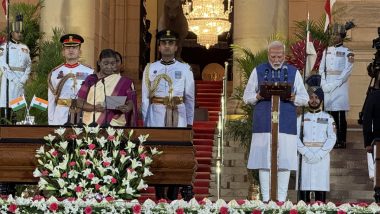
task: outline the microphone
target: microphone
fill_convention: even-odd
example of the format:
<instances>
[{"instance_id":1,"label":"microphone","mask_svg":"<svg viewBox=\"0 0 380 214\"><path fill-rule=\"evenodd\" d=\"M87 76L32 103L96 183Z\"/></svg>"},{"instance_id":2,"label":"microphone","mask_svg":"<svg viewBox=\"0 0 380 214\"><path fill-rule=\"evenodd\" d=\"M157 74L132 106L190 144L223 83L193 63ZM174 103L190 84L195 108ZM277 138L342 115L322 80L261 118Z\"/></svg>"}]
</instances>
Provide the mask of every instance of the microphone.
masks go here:
<instances>
[{"instance_id":1,"label":"microphone","mask_svg":"<svg viewBox=\"0 0 380 214\"><path fill-rule=\"evenodd\" d=\"M265 69L264 80L266 82L268 82L268 79L269 69Z\"/></svg>"},{"instance_id":2,"label":"microphone","mask_svg":"<svg viewBox=\"0 0 380 214\"><path fill-rule=\"evenodd\" d=\"M287 83L288 79L288 66L286 65L285 64L282 68L284 72L284 82Z\"/></svg>"},{"instance_id":3,"label":"microphone","mask_svg":"<svg viewBox=\"0 0 380 214\"><path fill-rule=\"evenodd\" d=\"M104 92L105 112L105 121L103 125L102 126L107 128L109 126L108 119L108 115L107 100L106 88L105 83L105 78L103 78L101 79L103 86Z\"/></svg>"},{"instance_id":4,"label":"microphone","mask_svg":"<svg viewBox=\"0 0 380 214\"><path fill-rule=\"evenodd\" d=\"M94 85L94 93L93 100L94 98L93 105L93 121L90 125L89 123L89 127L97 127L98 125L95 119L96 107L96 94L97 80Z\"/></svg>"}]
</instances>

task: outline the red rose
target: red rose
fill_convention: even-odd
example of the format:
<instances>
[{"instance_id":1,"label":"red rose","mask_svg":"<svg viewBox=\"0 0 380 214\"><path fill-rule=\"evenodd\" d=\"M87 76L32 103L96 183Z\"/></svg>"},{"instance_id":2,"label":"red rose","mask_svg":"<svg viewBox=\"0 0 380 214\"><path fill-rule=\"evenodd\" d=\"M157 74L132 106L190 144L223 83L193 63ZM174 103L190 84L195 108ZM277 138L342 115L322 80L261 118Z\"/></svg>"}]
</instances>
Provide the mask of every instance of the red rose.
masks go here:
<instances>
[{"instance_id":1,"label":"red rose","mask_svg":"<svg viewBox=\"0 0 380 214\"><path fill-rule=\"evenodd\" d=\"M96 146L95 144L89 144L88 146L90 150L94 150Z\"/></svg>"},{"instance_id":2,"label":"red rose","mask_svg":"<svg viewBox=\"0 0 380 214\"><path fill-rule=\"evenodd\" d=\"M289 214L298 214L298 210L294 209L291 209L289 212Z\"/></svg>"},{"instance_id":3,"label":"red rose","mask_svg":"<svg viewBox=\"0 0 380 214\"><path fill-rule=\"evenodd\" d=\"M162 199L158 200L158 203L167 203L167 200L165 199Z\"/></svg>"},{"instance_id":4,"label":"red rose","mask_svg":"<svg viewBox=\"0 0 380 214\"><path fill-rule=\"evenodd\" d=\"M367 207L369 205L367 203L363 202L356 204L361 207Z\"/></svg>"},{"instance_id":5,"label":"red rose","mask_svg":"<svg viewBox=\"0 0 380 214\"><path fill-rule=\"evenodd\" d=\"M77 199L74 197L69 197L67 199L69 202L73 202Z\"/></svg>"},{"instance_id":6,"label":"red rose","mask_svg":"<svg viewBox=\"0 0 380 214\"><path fill-rule=\"evenodd\" d=\"M87 167L88 166L92 164L91 161L88 160L87 159L85 163Z\"/></svg>"},{"instance_id":7,"label":"red rose","mask_svg":"<svg viewBox=\"0 0 380 214\"><path fill-rule=\"evenodd\" d=\"M58 151L56 150L55 149L52 153L52 154L54 157L58 156Z\"/></svg>"},{"instance_id":8,"label":"red rose","mask_svg":"<svg viewBox=\"0 0 380 214\"><path fill-rule=\"evenodd\" d=\"M102 187L100 184L95 184L95 189L98 190Z\"/></svg>"},{"instance_id":9,"label":"red rose","mask_svg":"<svg viewBox=\"0 0 380 214\"><path fill-rule=\"evenodd\" d=\"M42 170L42 175L45 176L46 176L50 173L46 170L44 170L43 172Z\"/></svg>"},{"instance_id":10,"label":"red rose","mask_svg":"<svg viewBox=\"0 0 380 214\"><path fill-rule=\"evenodd\" d=\"M86 206L84 210L84 213L87 214L92 214L92 208L90 206Z\"/></svg>"},{"instance_id":11,"label":"red rose","mask_svg":"<svg viewBox=\"0 0 380 214\"><path fill-rule=\"evenodd\" d=\"M221 207L219 211L220 211L220 214L228 214L228 207L223 207L225 206Z\"/></svg>"},{"instance_id":12,"label":"red rose","mask_svg":"<svg viewBox=\"0 0 380 214\"><path fill-rule=\"evenodd\" d=\"M119 153L121 156L125 156L127 154L124 150L120 150Z\"/></svg>"},{"instance_id":13,"label":"red rose","mask_svg":"<svg viewBox=\"0 0 380 214\"><path fill-rule=\"evenodd\" d=\"M12 205L11 203L8 207L8 211L12 213L15 213L17 209L17 205L12 203Z\"/></svg>"},{"instance_id":14,"label":"red rose","mask_svg":"<svg viewBox=\"0 0 380 214\"><path fill-rule=\"evenodd\" d=\"M58 208L59 208L57 203L54 202L50 204L49 209L50 210L54 212L58 210Z\"/></svg>"},{"instance_id":15,"label":"red rose","mask_svg":"<svg viewBox=\"0 0 380 214\"><path fill-rule=\"evenodd\" d=\"M67 172L65 172L62 174L62 178L67 178L68 174L67 176Z\"/></svg>"},{"instance_id":16,"label":"red rose","mask_svg":"<svg viewBox=\"0 0 380 214\"><path fill-rule=\"evenodd\" d=\"M140 156L140 159L144 160L146 156L146 155L147 154L144 153L140 154L139 158Z\"/></svg>"},{"instance_id":17,"label":"red rose","mask_svg":"<svg viewBox=\"0 0 380 214\"><path fill-rule=\"evenodd\" d=\"M75 167L76 163L77 162L73 161L69 163L69 166L73 167L74 165Z\"/></svg>"},{"instance_id":18,"label":"red rose","mask_svg":"<svg viewBox=\"0 0 380 214\"><path fill-rule=\"evenodd\" d=\"M252 214L261 214L261 210L256 210L256 209L252 211Z\"/></svg>"},{"instance_id":19,"label":"red rose","mask_svg":"<svg viewBox=\"0 0 380 214\"><path fill-rule=\"evenodd\" d=\"M241 200L237 200L237 202L240 206L241 205L245 204L245 200L239 199Z\"/></svg>"},{"instance_id":20,"label":"red rose","mask_svg":"<svg viewBox=\"0 0 380 214\"><path fill-rule=\"evenodd\" d=\"M117 179L113 178L111 179L111 183L113 183L113 184L117 183Z\"/></svg>"},{"instance_id":21,"label":"red rose","mask_svg":"<svg viewBox=\"0 0 380 214\"><path fill-rule=\"evenodd\" d=\"M106 202L110 202L114 200L114 198L110 196L107 196L105 199L108 201Z\"/></svg>"},{"instance_id":22,"label":"red rose","mask_svg":"<svg viewBox=\"0 0 380 214\"><path fill-rule=\"evenodd\" d=\"M281 206L285 203L282 201L278 201L275 203L279 206Z\"/></svg>"},{"instance_id":23,"label":"red rose","mask_svg":"<svg viewBox=\"0 0 380 214\"><path fill-rule=\"evenodd\" d=\"M82 187L81 186L77 186L76 188L75 186L75 192L82 192Z\"/></svg>"},{"instance_id":24,"label":"red rose","mask_svg":"<svg viewBox=\"0 0 380 214\"><path fill-rule=\"evenodd\" d=\"M84 155L82 156L86 155L86 151L82 149L80 151L80 155Z\"/></svg>"},{"instance_id":25,"label":"red rose","mask_svg":"<svg viewBox=\"0 0 380 214\"><path fill-rule=\"evenodd\" d=\"M342 210L338 210L337 213L338 214L346 214L346 212Z\"/></svg>"},{"instance_id":26,"label":"red rose","mask_svg":"<svg viewBox=\"0 0 380 214\"><path fill-rule=\"evenodd\" d=\"M33 195L33 200L35 201L39 201L45 198L44 197L44 196L39 195L35 195L34 197Z\"/></svg>"},{"instance_id":27,"label":"red rose","mask_svg":"<svg viewBox=\"0 0 380 214\"><path fill-rule=\"evenodd\" d=\"M91 174L88 174L87 178L91 180L95 177L94 173L89 173Z\"/></svg>"},{"instance_id":28,"label":"red rose","mask_svg":"<svg viewBox=\"0 0 380 214\"><path fill-rule=\"evenodd\" d=\"M185 214L184 209L183 208L179 208L176 210L176 214Z\"/></svg>"},{"instance_id":29,"label":"red rose","mask_svg":"<svg viewBox=\"0 0 380 214\"><path fill-rule=\"evenodd\" d=\"M105 161L101 164L105 167L111 166L110 165L111 163L106 161Z\"/></svg>"},{"instance_id":30,"label":"red rose","mask_svg":"<svg viewBox=\"0 0 380 214\"><path fill-rule=\"evenodd\" d=\"M202 200L203 201L199 201L199 205L205 205L206 203L206 202Z\"/></svg>"},{"instance_id":31,"label":"red rose","mask_svg":"<svg viewBox=\"0 0 380 214\"><path fill-rule=\"evenodd\" d=\"M107 138L107 140L112 141L114 141L115 137L113 135L109 135Z\"/></svg>"},{"instance_id":32,"label":"red rose","mask_svg":"<svg viewBox=\"0 0 380 214\"><path fill-rule=\"evenodd\" d=\"M133 214L140 214L142 209L140 204L135 204L132 208Z\"/></svg>"}]
</instances>

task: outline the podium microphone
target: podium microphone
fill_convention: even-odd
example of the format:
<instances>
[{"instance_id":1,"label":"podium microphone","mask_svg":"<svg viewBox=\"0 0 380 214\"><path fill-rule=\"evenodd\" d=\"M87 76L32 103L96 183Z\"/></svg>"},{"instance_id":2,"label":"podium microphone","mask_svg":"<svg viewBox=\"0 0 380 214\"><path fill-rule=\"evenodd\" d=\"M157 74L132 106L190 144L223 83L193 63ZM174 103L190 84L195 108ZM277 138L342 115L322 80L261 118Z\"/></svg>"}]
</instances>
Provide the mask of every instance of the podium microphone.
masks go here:
<instances>
[{"instance_id":1,"label":"podium microphone","mask_svg":"<svg viewBox=\"0 0 380 214\"><path fill-rule=\"evenodd\" d=\"M288 66L286 65L283 66L284 76L284 82L287 83L288 79Z\"/></svg>"},{"instance_id":2,"label":"podium microphone","mask_svg":"<svg viewBox=\"0 0 380 214\"><path fill-rule=\"evenodd\" d=\"M104 124L101 125L106 128L110 125L108 122L108 115L107 100L106 88L105 83L105 78L103 78L101 79L103 86L104 92L105 108L105 120Z\"/></svg>"},{"instance_id":3,"label":"podium microphone","mask_svg":"<svg viewBox=\"0 0 380 214\"><path fill-rule=\"evenodd\" d=\"M96 92L97 82L95 82L94 87L94 93L93 100L94 98L93 105L93 122L89 124L89 127L97 127L98 125L95 119L96 107Z\"/></svg>"}]
</instances>

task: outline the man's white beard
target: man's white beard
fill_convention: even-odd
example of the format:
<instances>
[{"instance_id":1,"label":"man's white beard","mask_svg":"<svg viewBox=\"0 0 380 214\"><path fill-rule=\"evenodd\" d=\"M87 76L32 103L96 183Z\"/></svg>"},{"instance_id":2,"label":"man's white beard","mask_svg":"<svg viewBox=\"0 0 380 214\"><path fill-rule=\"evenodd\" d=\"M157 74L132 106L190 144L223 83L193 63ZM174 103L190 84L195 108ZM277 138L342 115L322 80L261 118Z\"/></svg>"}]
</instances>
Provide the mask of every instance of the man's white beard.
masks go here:
<instances>
[{"instance_id":1,"label":"man's white beard","mask_svg":"<svg viewBox=\"0 0 380 214\"><path fill-rule=\"evenodd\" d=\"M284 62L281 63L276 65L275 65L271 63L270 63L272 67L272 68L276 70L281 68Z\"/></svg>"}]
</instances>

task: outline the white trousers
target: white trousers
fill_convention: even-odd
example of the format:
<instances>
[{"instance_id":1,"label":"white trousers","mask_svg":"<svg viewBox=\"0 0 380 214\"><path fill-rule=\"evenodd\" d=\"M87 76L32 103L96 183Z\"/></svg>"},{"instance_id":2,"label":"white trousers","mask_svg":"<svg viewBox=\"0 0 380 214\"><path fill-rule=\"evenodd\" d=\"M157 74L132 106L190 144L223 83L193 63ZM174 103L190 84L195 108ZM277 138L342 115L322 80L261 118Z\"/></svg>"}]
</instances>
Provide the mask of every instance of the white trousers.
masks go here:
<instances>
[{"instance_id":1,"label":"white trousers","mask_svg":"<svg viewBox=\"0 0 380 214\"><path fill-rule=\"evenodd\" d=\"M288 170L279 170L278 173L278 178L277 197L278 201L284 202L286 200L290 175L290 171ZM262 201L269 201L270 199L270 170L266 170L262 169L260 170L259 171L259 177L261 189L262 197L263 197Z\"/></svg>"}]
</instances>

